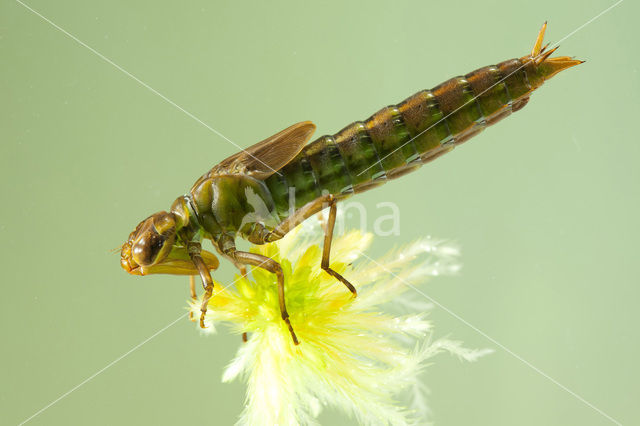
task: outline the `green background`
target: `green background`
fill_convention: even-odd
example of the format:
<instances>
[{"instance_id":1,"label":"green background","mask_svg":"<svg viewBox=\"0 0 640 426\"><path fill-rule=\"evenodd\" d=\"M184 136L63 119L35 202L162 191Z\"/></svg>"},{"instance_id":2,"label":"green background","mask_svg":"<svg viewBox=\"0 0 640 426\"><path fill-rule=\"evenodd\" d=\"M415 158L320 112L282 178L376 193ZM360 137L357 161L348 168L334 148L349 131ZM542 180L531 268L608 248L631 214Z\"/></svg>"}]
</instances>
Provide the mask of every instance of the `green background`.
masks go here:
<instances>
[{"instance_id":1,"label":"green background","mask_svg":"<svg viewBox=\"0 0 640 426\"><path fill-rule=\"evenodd\" d=\"M622 424L638 424L638 304L640 292L638 273L640 146L637 135L639 107L638 3L628 0L564 41L559 53L586 59L588 63L560 75L534 95L528 107L446 156L412 174L359 197L375 220L378 201L395 201L401 210L401 235L377 238L370 253L377 254L426 234L457 241L463 249L464 268L458 276L434 279L425 291L438 302ZM238 149L15 1L0 2L0 191L0 264L2 268L0 380L0 424L18 424L182 315L188 290L185 278L168 276L134 277L124 273L111 249L119 246L142 217L166 208L206 170ZM244 147L298 121L310 119L318 125L318 135L333 132L415 92L478 67L529 53L541 22L549 20L548 40L554 43L608 7L613 1L524 1L274 2L58 1L29 0L31 7L159 92ZM240 383L220 384L221 371L240 345L240 338L223 333L205 339L189 321L183 319L30 421L32 425L106 424L232 424L243 407L244 387ZM426 373L434 422L440 425L606 425L612 422L446 311L437 307L431 315L438 334L462 340L470 347L494 348L497 352L472 365L441 355ZM324 424L350 424L350 420L331 411L320 417ZM222 282L230 280L233 269L226 264L216 276Z\"/></svg>"}]
</instances>

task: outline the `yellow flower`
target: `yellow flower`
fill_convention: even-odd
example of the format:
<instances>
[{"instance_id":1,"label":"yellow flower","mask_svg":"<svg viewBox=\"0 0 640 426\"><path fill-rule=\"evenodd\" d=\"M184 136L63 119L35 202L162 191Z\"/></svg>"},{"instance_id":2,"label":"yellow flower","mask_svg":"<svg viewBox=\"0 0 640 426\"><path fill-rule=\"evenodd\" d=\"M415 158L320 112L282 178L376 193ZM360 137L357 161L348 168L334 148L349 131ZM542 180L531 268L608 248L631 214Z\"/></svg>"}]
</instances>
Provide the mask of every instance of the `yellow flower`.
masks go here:
<instances>
[{"instance_id":1,"label":"yellow flower","mask_svg":"<svg viewBox=\"0 0 640 426\"><path fill-rule=\"evenodd\" d=\"M301 343L294 345L287 327L280 316L275 275L257 268L252 270L253 280L238 277L234 288L225 288L217 283L206 317L208 330L213 331L216 321L230 324L235 333L249 332L249 340L240 347L235 358L225 370L222 380L226 382L241 377L248 382L247 403L239 423L250 425L284 425L317 424L315 419L323 406L334 406L363 424L385 424L402 425L425 419L427 409L422 397L424 389L419 377L427 359L442 351L448 351L471 362L489 351L464 349L460 343L444 339L431 341L432 325L425 319L426 301L415 303L423 298L405 283L416 285L430 276L456 272L458 251L451 246L426 237L374 261L361 253L372 243L372 234L351 231L333 241L331 257L332 268L356 285L359 295L355 300L344 286L320 269L321 251L321 236L317 220L308 220L278 242L251 248L253 252L268 256L281 263L285 274L286 302L292 324ZM195 318L199 315L199 302L191 305Z\"/></svg>"}]
</instances>

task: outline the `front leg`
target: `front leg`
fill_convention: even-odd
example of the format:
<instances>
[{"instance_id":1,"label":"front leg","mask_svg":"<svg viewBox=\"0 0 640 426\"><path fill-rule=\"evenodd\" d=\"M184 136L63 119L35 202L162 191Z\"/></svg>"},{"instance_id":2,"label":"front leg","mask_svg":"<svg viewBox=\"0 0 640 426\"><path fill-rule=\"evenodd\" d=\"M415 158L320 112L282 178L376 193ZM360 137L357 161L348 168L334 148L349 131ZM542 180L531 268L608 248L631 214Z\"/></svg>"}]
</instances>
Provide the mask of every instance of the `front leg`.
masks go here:
<instances>
[{"instance_id":1,"label":"front leg","mask_svg":"<svg viewBox=\"0 0 640 426\"><path fill-rule=\"evenodd\" d=\"M191 275L189 277L189 281L190 293L192 302L195 302L197 299L197 295L195 287L195 276ZM193 317L193 313L189 310L189 320L194 321Z\"/></svg>"},{"instance_id":2,"label":"front leg","mask_svg":"<svg viewBox=\"0 0 640 426\"><path fill-rule=\"evenodd\" d=\"M214 286L209 270L201 256L201 244L196 242L189 242L187 247L190 258L198 270L202 280L203 286L205 291L203 296L203 300L201 305L200 328L206 328L204 322L205 315L207 311L207 306L212 294Z\"/></svg>"}]
</instances>

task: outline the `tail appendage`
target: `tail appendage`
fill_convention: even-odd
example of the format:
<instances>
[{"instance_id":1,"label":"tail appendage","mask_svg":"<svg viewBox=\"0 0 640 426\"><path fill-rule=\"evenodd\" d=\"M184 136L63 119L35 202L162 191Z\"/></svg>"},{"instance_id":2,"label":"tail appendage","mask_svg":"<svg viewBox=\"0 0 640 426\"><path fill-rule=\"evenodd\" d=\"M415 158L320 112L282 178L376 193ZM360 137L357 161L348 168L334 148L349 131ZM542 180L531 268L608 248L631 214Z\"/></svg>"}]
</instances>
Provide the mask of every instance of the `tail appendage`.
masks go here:
<instances>
[{"instance_id":1,"label":"tail appendage","mask_svg":"<svg viewBox=\"0 0 640 426\"><path fill-rule=\"evenodd\" d=\"M547 24L545 21L540 31L530 55L520 59L524 61L530 60L534 62L541 77L547 80L564 70L585 62L584 61L575 59L573 57L565 56L550 58L550 55L554 53L559 47L559 45L547 51L549 44L542 46Z\"/></svg>"}]
</instances>

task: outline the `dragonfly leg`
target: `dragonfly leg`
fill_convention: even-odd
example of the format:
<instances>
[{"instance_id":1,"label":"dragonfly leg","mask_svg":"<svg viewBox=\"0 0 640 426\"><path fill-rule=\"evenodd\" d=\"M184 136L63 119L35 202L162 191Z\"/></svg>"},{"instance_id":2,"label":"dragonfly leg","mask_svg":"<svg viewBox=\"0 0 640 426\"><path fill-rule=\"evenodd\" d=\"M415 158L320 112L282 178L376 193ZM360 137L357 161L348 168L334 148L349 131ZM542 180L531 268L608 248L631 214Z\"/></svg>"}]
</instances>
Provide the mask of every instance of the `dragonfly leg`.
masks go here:
<instances>
[{"instance_id":1,"label":"dragonfly leg","mask_svg":"<svg viewBox=\"0 0 640 426\"><path fill-rule=\"evenodd\" d=\"M194 302L197 300L197 296L195 286L195 276L189 276L190 293L192 301ZM190 311L189 314L189 319L194 322L192 311Z\"/></svg>"},{"instance_id":2,"label":"dragonfly leg","mask_svg":"<svg viewBox=\"0 0 640 426\"><path fill-rule=\"evenodd\" d=\"M278 284L278 297L282 320L286 323L291 334L294 344L298 346L299 342L289 319L289 315L286 309L284 287L284 275L280 264L272 259L262 255L241 251L236 251L233 249L228 254L232 256L235 260L242 264L249 265L262 268L276 275Z\"/></svg>"},{"instance_id":3,"label":"dragonfly leg","mask_svg":"<svg viewBox=\"0 0 640 426\"><path fill-rule=\"evenodd\" d=\"M296 211L283 221L272 231L267 235L264 242L272 242L280 239L299 224L308 218L324 209L331 204L332 200L336 203L334 196L330 194L328 194L309 202Z\"/></svg>"},{"instance_id":4,"label":"dragonfly leg","mask_svg":"<svg viewBox=\"0 0 640 426\"><path fill-rule=\"evenodd\" d=\"M219 254L224 257L228 260L239 270L240 274L245 278L247 274L247 270L245 265L241 264L234 259L233 257L223 252L214 241L212 241L214 246Z\"/></svg>"},{"instance_id":5,"label":"dragonfly leg","mask_svg":"<svg viewBox=\"0 0 640 426\"><path fill-rule=\"evenodd\" d=\"M214 285L209 270L201 256L200 251L201 251L201 247L200 243L188 243L188 251L191 259L198 270L203 283L204 293L201 306L200 327L205 328L204 320L207 310L208 303L212 295Z\"/></svg>"},{"instance_id":6,"label":"dragonfly leg","mask_svg":"<svg viewBox=\"0 0 640 426\"><path fill-rule=\"evenodd\" d=\"M351 292L354 299L357 295L357 291L355 287L339 273L333 270L330 266L330 256L331 246L337 211L337 201L333 196L329 196L329 215L325 230L325 236L323 246L323 251L322 255L321 268L326 272L344 284Z\"/></svg>"},{"instance_id":7,"label":"dragonfly leg","mask_svg":"<svg viewBox=\"0 0 640 426\"><path fill-rule=\"evenodd\" d=\"M197 299L197 296L195 286L195 276L189 276L190 288L190 293L191 297L193 300Z\"/></svg>"}]
</instances>

